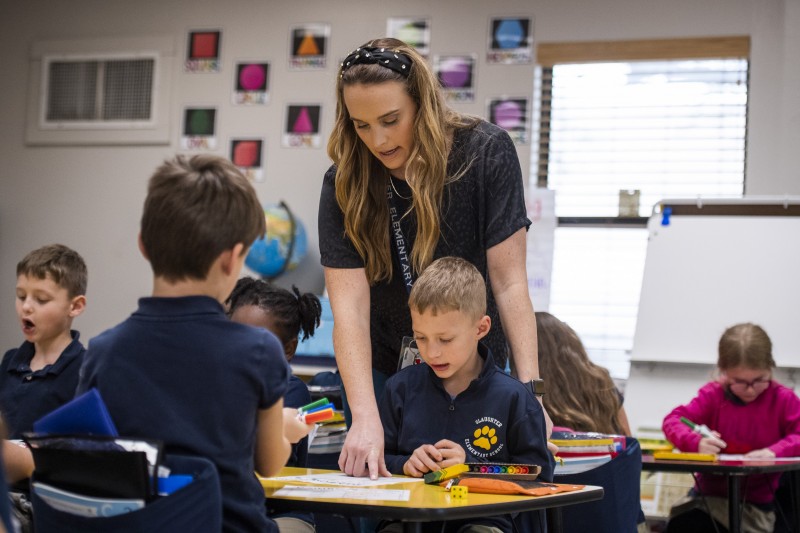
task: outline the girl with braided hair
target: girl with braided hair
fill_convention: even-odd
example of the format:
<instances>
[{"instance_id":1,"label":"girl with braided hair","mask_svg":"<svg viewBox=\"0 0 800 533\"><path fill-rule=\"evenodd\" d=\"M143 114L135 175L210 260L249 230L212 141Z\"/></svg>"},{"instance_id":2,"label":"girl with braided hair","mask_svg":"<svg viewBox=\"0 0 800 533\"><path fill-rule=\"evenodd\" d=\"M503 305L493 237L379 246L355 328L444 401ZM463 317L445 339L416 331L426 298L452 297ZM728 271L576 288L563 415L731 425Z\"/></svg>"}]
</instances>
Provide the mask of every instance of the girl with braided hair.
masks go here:
<instances>
[{"instance_id":1,"label":"girl with braided hair","mask_svg":"<svg viewBox=\"0 0 800 533\"><path fill-rule=\"evenodd\" d=\"M273 333L282 343L287 361L291 361L297 348L299 335L302 330L303 340L313 335L316 328L319 324L322 310L318 297L311 293L301 293L294 285L290 291L262 280L245 277L239 279L227 301L228 315L233 321L265 329ZM314 516L309 513L288 513L277 515L270 511L270 516L278 523L282 532L314 532ZM290 375L289 386L284 399L284 407L300 407L312 402L306 383L296 376ZM293 445L287 466L306 467L308 455L308 437Z\"/></svg>"}]
</instances>

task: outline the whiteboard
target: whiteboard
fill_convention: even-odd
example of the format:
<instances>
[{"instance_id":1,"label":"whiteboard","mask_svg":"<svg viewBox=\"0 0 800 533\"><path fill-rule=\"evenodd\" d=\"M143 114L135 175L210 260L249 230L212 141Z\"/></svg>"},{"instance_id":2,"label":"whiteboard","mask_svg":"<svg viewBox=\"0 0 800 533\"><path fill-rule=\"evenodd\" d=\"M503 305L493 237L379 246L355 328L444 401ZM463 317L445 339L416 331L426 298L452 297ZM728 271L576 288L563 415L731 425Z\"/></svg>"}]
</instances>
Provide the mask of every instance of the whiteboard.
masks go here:
<instances>
[{"instance_id":1,"label":"whiteboard","mask_svg":"<svg viewBox=\"0 0 800 533\"><path fill-rule=\"evenodd\" d=\"M778 366L800 367L800 216L671 215L667 225L662 225L663 214L657 212L648 221L648 245L636 327L631 357L632 361L653 361L716 364L719 338L726 328L739 322L753 322L763 327L773 341L773 355Z\"/></svg>"}]
</instances>

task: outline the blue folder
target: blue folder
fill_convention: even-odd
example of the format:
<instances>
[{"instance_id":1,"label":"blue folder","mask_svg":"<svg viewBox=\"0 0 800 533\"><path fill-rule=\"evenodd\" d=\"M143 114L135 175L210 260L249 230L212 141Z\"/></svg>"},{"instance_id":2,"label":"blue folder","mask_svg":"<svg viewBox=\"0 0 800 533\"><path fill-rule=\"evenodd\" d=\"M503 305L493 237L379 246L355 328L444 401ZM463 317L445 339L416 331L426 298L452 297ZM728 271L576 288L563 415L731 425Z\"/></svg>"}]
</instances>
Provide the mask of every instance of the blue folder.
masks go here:
<instances>
[{"instance_id":1,"label":"blue folder","mask_svg":"<svg viewBox=\"0 0 800 533\"><path fill-rule=\"evenodd\" d=\"M33 429L36 434L66 434L120 436L96 387L92 389L45 415L33 423Z\"/></svg>"}]
</instances>

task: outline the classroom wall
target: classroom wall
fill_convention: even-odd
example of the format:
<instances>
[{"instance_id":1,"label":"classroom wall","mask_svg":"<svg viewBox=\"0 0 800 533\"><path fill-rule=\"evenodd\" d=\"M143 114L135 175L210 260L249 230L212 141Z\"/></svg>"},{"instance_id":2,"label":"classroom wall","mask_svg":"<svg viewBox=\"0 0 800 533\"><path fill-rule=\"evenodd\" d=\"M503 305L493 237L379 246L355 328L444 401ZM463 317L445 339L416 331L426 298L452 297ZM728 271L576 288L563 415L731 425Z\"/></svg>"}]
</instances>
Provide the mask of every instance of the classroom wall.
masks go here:
<instances>
[{"instance_id":1,"label":"classroom wall","mask_svg":"<svg viewBox=\"0 0 800 533\"><path fill-rule=\"evenodd\" d=\"M329 134L333 113L333 83L336 62L357 44L385 32L387 16L425 16L431 20L431 54L476 52L479 58L476 103L458 106L463 111L484 115L486 99L493 96L529 96L533 85L532 67L485 65L488 17L502 15L533 15L535 41L634 39L728 35L751 35L752 41L747 177L749 194L799 194L800 140L800 66L795 62L800 45L800 0L673 0L669 2L643 2L639 0L506 0L498 3L479 0L407 0L403 2L339 0L277 1L142 0L133 3L116 0L31 0L24 2L4 2L0 24L4 71L0 81L0 276L5 303L0 302L0 340L6 348L22 342L12 300L15 263L28 251L45 243L62 242L77 249L88 260L90 274L87 311L75 324L85 340L125 318L135 306L137 298L150 292L150 270L135 246L138 224L147 178L161 161L178 151L183 106L214 103L219 109L219 153L226 155L230 136L257 136L266 138L265 182L255 185L264 204L285 200L305 225L309 235L309 254L298 270L281 279L282 284L296 283L304 290L321 291L323 282L318 261L316 219L320 181L329 162L324 149L300 150L279 147L285 103L321 103L323 139ZM173 37L177 54L172 82L169 146L26 146L24 139L31 44L44 40L138 37L152 35ZM331 24L329 68L321 72L298 72L287 69L288 29L291 24L323 22ZM271 62L271 103L262 109L230 106L231 67L236 60L266 59ZM223 71L218 74L185 74L180 67L188 30L221 28ZM526 177L530 162L528 144L518 148Z\"/></svg>"}]
</instances>

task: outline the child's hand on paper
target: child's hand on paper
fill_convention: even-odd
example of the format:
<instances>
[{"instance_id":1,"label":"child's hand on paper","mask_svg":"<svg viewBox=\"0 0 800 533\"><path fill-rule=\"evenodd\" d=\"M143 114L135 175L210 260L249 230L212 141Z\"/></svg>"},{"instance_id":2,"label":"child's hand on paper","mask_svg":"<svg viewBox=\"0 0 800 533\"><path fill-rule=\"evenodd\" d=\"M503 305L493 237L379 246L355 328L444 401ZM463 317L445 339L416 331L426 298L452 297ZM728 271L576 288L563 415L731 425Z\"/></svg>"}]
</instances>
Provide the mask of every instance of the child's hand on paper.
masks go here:
<instances>
[{"instance_id":1,"label":"child's hand on paper","mask_svg":"<svg viewBox=\"0 0 800 533\"><path fill-rule=\"evenodd\" d=\"M704 453L719 454L723 448L725 448L727 445L724 441L719 438L719 434L715 432L717 436L711 437L703 437L700 441L698 447L698 453Z\"/></svg>"},{"instance_id":2,"label":"child's hand on paper","mask_svg":"<svg viewBox=\"0 0 800 533\"><path fill-rule=\"evenodd\" d=\"M298 442L310 433L314 426L314 424L307 424L297 418L297 409L284 407L283 412L283 432L288 441L293 444Z\"/></svg>"},{"instance_id":3,"label":"child's hand on paper","mask_svg":"<svg viewBox=\"0 0 800 533\"><path fill-rule=\"evenodd\" d=\"M414 477L421 477L426 473L433 471L437 471L448 466L463 463L466 457L464 450L457 443L447 440L442 440L433 445L426 444L419 447L414 451L409 459L404 465L403 470L406 475Z\"/></svg>"},{"instance_id":4,"label":"child's hand on paper","mask_svg":"<svg viewBox=\"0 0 800 533\"><path fill-rule=\"evenodd\" d=\"M774 459L776 456L775 452L767 448L762 448L764 449L754 450L744 455L746 458L769 459Z\"/></svg>"}]
</instances>

